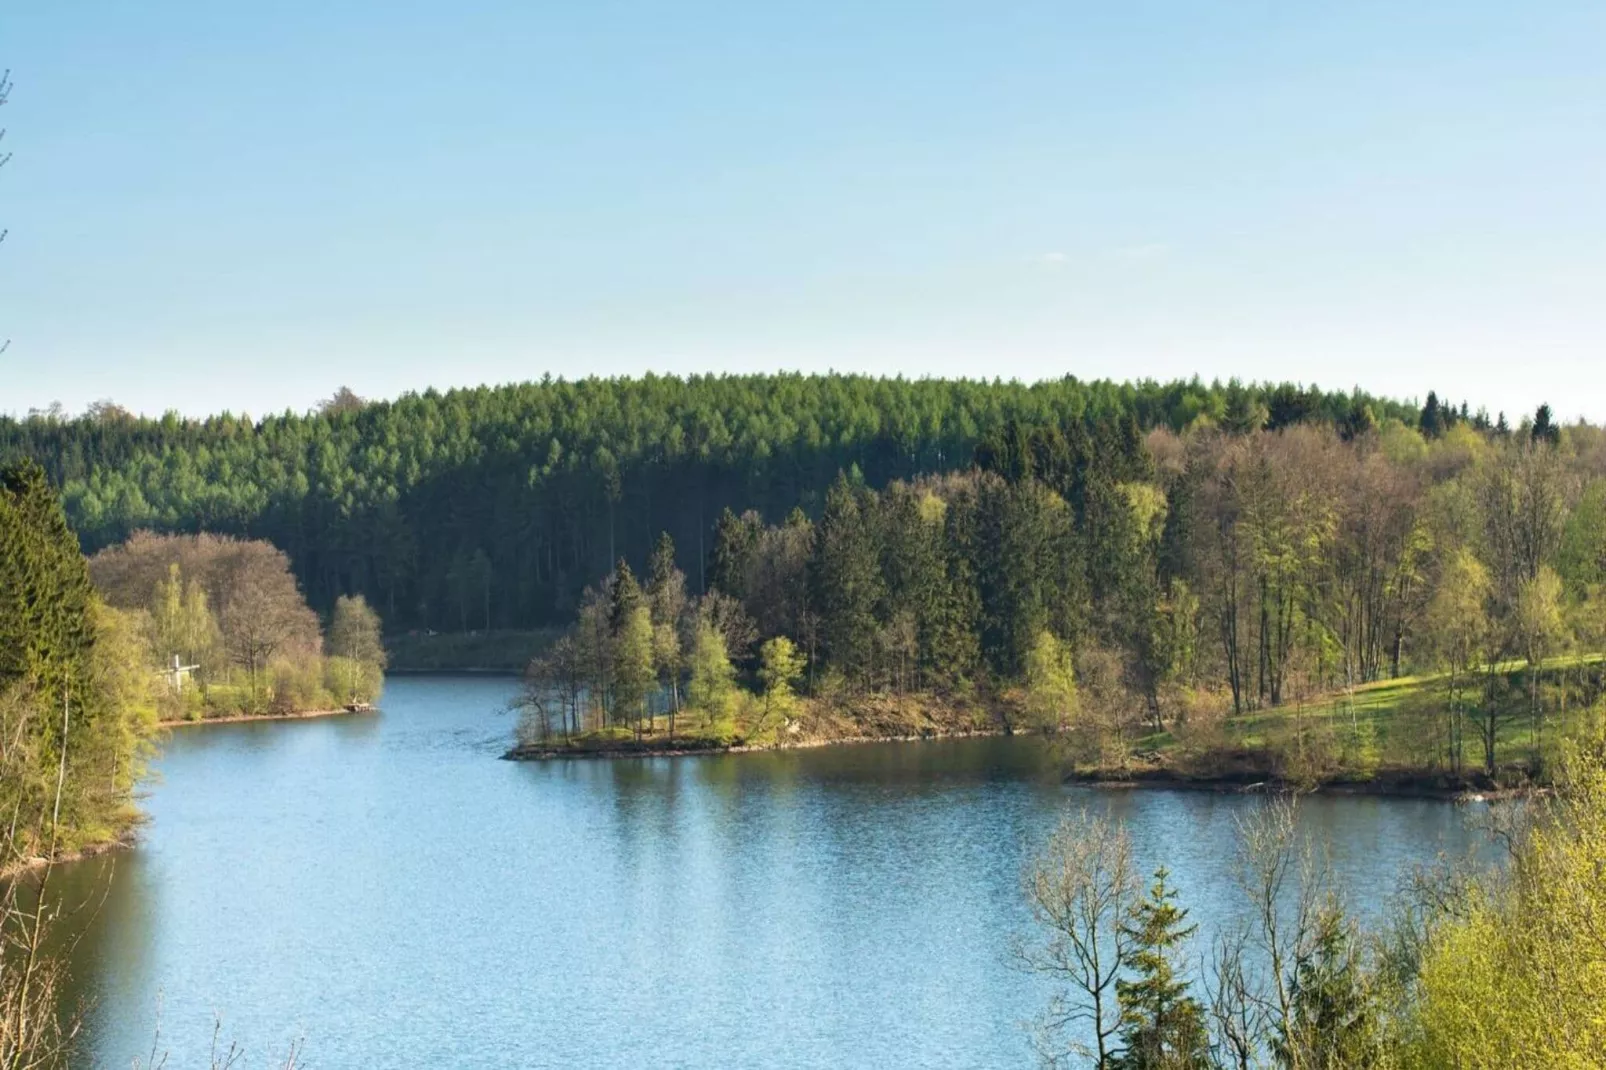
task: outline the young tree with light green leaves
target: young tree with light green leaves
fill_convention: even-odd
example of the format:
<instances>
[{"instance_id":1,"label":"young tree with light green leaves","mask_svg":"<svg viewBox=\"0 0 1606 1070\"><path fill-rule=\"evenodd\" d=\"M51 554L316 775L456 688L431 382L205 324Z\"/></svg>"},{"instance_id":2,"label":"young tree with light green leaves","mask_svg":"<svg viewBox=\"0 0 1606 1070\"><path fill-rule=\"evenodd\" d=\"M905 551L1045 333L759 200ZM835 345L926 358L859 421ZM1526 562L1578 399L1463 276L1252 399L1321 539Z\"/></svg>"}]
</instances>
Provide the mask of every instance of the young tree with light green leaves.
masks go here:
<instances>
[{"instance_id":1,"label":"young tree with light green leaves","mask_svg":"<svg viewBox=\"0 0 1606 1070\"><path fill-rule=\"evenodd\" d=\"M382 628L380 618L361 594L338 597L333 611L325 647L330 655L346 658L383 669L388 661L382 638Z\"/></svg>"},{"instance_id":2,"label":"young tree with light green leaves","mask_svg":"<svg viewBox=\"0 0 1606 1070\"><path fill-rule=\"evenodd\" d=\"M1463 751L1463 693L1474 669L1488 657L1487 644L1490 628L1487 608L1492 589L1487 570L1469 550L1460 547L1450 555L1443 568L1429 604L1425 622L1428 643L1438 663L1448 671L1448 746L1452 767L1460 771ZM1491 776L1494 770L1494 724L1484 731L1485 766Z\"/></svg>"},{"instance_id":3,"label":"young tree with light green leaves","mask_svg":"<svg viewBox=\"0 0 1606 1070\"><path fill-rule=\"evenodd\" d=\"M1546 564L1540 567L1533 577L1523 582L1519 588L1516 607L1516 622L1528 668L1531 713L1533 724L1534 761L1536 770L1542 767L1544 759L1544 715L1541 682L1544 661L1562 641L1565 633L1562 611L1562 587L1559 576Z\"/></svg>"},{"instance_id":4,"label":"young tree with light green leaves","mask_svg":"<svg viewBox=\"0 0 1606 1070\"><path fill-rule=\"evenodd\" d=\"M331 690L349 702L374 702L383 686L383 672L388 660L383 644L380 618L361 594L337 598L324 647L328 655L326 673Z\"/></svg>"},{"instance_id":5,"label":"young tree with light green leaves","mask_svg":"<svg viewBox=\"0 0 1606 1070\"><path fill-rule=\"evenodd\" d=\"M797 707L794 686L806 667L806 661L793 642L785 636L779 636L765 642L760 651L761 668L758 675L764 686L764 700L763 720L765 724L774 715L789 719Z\"/></svg>"},{"instance_id":6,"label":"young tree with light green leaves","mask_svg":"<svg viewBox=\"0 0 1606 1070\"><path fill-rule=\"evenodd\" d=\"M689 702L693 708L703 711L710 725L730 716L735 695L735 676L721 633L708 620L698 623L694 639L688 695Z\"/></svg>"},{"instance_id":7,"label":"young tree with light green leaves","mask_svg":"<svg viewBox=\"0 0 1606 1070\"><path fill-rule=\"evenodd\" d=\"M636 605L627 612L615 636L614 651L614 694L616 713L633 718L639 737L648 697L655 679L653 655L653 630L648 609L645 605Z\"/></svg>"},{"instance_id":8,"label":"young tree with light green leaves","mask_svg":"<svg viewBox=\"0 0 1606 1070\"><path fill-rule=\"evenodd\" d=\"M151 643L154 653L164 666L175 654L187 664L198 664L202 673L215 673L222 667L213 663L219 655L221 636L215 616L211 612L205 590L193 579L184 581L179 563L170 563L167 577L157 583L150 605Z\"/></svg>"},{"instance_id":9,"label":"young tree with light green leaves","mask_svg":"<svg viewBox=\"0 0 1606 1070\"><path fill-rule=\"evenodd\" d=\"M1033 721L1040 728L1064 731L1075 710L1077 695L1074 667L1070 648L1044 628L1038 634L1027 656L1026 681L1027 710Z\"/></svg>"}]
</instances>

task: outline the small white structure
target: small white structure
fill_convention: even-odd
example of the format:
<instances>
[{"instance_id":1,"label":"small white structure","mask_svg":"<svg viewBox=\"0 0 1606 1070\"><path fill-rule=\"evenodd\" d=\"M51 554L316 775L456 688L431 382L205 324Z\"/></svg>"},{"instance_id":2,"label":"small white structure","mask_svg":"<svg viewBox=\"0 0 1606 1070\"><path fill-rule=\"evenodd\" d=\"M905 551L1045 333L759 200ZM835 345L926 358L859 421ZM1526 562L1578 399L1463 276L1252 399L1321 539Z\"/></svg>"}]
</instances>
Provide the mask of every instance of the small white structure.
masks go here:
<instances>
[{"instance_id":1,"label":"small white structure","mask_svg":"<svg viewBox=\"0 0 1606 1070\"><path fill-rule=\"evenodd\" d=\"M179 654L173 654L171 661L171 666L160 673L166 678L174 693L182 691L184 682L190 675L198 669L199 665L182 665Z\"/></svg>"}]
</instances>

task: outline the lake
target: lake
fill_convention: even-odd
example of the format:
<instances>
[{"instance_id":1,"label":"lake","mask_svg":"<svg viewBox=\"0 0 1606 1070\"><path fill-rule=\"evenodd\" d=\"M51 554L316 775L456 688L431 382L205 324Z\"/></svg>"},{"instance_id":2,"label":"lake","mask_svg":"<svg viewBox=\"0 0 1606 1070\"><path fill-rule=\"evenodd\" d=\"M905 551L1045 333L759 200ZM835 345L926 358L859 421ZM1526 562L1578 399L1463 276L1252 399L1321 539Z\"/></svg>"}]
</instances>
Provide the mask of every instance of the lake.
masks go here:
<instances>
[{"instance_id":1,"label":"lake","mask_svg":"<svg viewBox=\"0 0 1606 1070\"><path fill-rule=\"evenodd\" d=\"M1207 793L1096 790L1064 785L1040 743L1023 738L866 745L732 756L534 763L498 761L512 737L511 678L392 678L378 715L181 729L170 735L145 804L152 819L139 849L66 867L61 886L85 906L74 960L96 1065L125 1067L150 1051L158 1013L171 1068L203 1065L216 1014L256 1068L302 1037L307 1067L979 1067L1031 1065L1024 1027L1046 998L1041 983L1010 968L1009 939L1029 926L1019 889L1021 867L1063 814L1082 806L1105 808L1125 822L1145 867L1166 863L1204 929L1230 912L1233 821L1255 800ZM1471 844L1470 815L1443 802L1317 796L1303 806L1303 821L1328 843L1337 878L1374 910L1404 867Z\"/></svg>"}]
</instances>

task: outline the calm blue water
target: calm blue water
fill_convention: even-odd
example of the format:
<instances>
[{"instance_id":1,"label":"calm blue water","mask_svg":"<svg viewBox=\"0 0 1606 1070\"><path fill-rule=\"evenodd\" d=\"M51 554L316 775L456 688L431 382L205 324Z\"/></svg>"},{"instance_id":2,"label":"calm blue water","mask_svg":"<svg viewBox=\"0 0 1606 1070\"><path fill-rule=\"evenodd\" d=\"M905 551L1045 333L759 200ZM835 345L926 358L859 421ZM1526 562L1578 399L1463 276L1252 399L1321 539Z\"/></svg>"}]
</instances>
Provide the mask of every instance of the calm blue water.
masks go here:
<instances>
[{"instance_id":1,"label":"calm blue water","mask_svg":"<svg viewBox=\"0 0 1606 1070\"><path fill-rule=\"evenodd\" d=\"M1144 865L1167 864L1205 929L1234 909L1229 871L1234 817L1253 801L1201 793L1097 792L1063 785L1036 743L1020 739L861 746L726 757L551 763L499 762L514 727L502 708L514 682L481 678L392 679L380 715L182 730L172 734L146 803L152 820L140 849L69 868L63 885L88 906L74 968L91 1009L88 1042L98 1065L124 1066L149 1052L160 1003L162 1042L174 1067L201 1065L216 1013L256 1067L304 1036L307 1067L987 1067L1031 1064L1022 1024L1042 1006L1046 990L1008 965L1007 948L1028 923L1018 887L1022 864L1064 812L1085 805L1108 808L1128 825ZM1306 804L1303 819L1329 843L1337 875L1366 905L1376 905L1404 866L1468 844L1462 813L1447 804L1319 797Z\"/></svg>"}]
</instances>

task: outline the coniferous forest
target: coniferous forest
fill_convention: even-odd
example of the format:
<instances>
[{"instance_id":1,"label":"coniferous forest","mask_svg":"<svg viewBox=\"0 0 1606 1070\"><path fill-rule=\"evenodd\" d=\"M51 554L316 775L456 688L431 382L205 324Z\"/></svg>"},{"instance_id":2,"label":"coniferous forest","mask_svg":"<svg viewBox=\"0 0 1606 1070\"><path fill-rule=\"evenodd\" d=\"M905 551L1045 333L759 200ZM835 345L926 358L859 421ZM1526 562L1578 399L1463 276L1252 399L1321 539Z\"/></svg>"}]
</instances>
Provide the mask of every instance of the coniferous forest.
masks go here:
<instances>
[{"instance_id":1,"label":"coniferous forest","mask_svg":"<svg viewBox=\"0 0 1606 1070\"><path fill-rule=\"evenodd\" d=\"M671 535L692 585L703 589L713 524L725 508L779 522L795 508L817 517L837 473L856 470L869 487L970 468L982 443L1016 428L1172 429L1208 424L1237 430L1417 418L1416 408L1368 396L1295 387L1061 381L1034 384L779 375L560 381L422 394L367 405L343 390L311 415L136 418L108 402L73 420L46 412L0 421L0 461L26 455L45 466L88 553L122 541L135 531L206 532L266 539L288 554L310 604L325 612L340 594L363 593L393 630L515 628L564 622L583 591L623 558L643 565L662 531Z\"/></svg>"}]
</instances>

